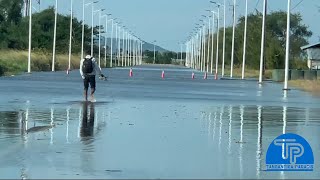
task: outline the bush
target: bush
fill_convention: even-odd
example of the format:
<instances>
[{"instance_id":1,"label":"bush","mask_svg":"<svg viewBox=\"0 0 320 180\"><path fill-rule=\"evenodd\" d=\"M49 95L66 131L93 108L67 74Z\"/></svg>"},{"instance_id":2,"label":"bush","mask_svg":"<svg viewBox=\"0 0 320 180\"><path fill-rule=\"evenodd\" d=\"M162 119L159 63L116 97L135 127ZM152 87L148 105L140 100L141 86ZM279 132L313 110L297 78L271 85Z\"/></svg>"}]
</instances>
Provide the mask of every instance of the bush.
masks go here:
<instances>
[{"instance_id":1,"label":"bush","mask_svg":"<svg viewBox=\"0 0 320 180\"><path fill-rule=\"evenodd\" d=\"M305 61L298 59L294 59L296 60L293 60L292 64L292 68L294 69L303 70L307 70L309 69L307 65L307 61Z\"/></svg>"},{"instance_id":2,"label":"bush","mask_svg":"<svg viewBox=\"0 0 320 180\"><path fill-rule=\"evenodd\" d=\"M0 64L0 76L3 76L4 74L5 70L4 66Z\"/></svg>"}]
</instances>

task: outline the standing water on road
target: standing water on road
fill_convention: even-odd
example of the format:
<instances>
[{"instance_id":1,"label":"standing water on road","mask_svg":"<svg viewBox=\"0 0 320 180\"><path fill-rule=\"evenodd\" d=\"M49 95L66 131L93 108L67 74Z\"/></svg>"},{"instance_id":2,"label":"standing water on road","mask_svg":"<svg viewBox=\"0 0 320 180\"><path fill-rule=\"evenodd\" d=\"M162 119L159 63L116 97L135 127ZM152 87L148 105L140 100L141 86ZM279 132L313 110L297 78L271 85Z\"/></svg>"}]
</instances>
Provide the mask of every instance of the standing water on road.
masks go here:
<instances>
[{"instance_id":1,"label":"standing water on road","mask_svg":"<svg viewBox=\"0 0 320 180\"><path fill-rule=\"evenodd\" d=\"M267 82L260 86L254 81L215 80L210 76L204 81L202 73L195 72L195 79L191 78L192 71L187 68L142 66L133 68L133 77L128 77L129 68L106 69L105 74L109 77L107 81L97 81L96 103L82 102L82 82L78 71L72 71L68 76L63 72L42 72L11 77L0 77L0 157L1 161L0 166L1 178L153 178L299 178L320 178L320 113L320 99L294 89L284 96L281 84ZM269 146L276 137L286 133L293 133L304 137L309 143L313 151L314 159L314 172L266 172L266 155ZM166 75L162 80L161 73L164 68Z\"/></svg>"}]
</instances>

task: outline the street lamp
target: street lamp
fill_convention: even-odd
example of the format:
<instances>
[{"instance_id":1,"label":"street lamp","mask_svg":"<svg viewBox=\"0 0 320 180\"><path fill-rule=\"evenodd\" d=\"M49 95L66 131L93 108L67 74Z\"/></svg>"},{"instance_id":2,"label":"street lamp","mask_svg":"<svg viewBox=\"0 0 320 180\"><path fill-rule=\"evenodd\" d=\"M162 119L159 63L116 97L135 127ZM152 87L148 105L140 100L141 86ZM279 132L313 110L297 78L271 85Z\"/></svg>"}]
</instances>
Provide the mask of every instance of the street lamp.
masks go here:
<instances>
[{"instance_id":1,"label":"street lamp","mask_svg":"<svg viewBox=\"0 0 320 180\"><path fill-rule=\"evenodd\" d=\"M195 24L199 27L197 27L197 32L198 30L196 37L197 38L196 41L197 41L196 46L196 50L197 58L196 56L197 65L197 69L200 70L201 70L201 53L202 37L201 39L202 35L201 36L202 32L201 29L203 28L200 26L203 26L199 24Z\"/></svg>"},{"instance_id":2,"label":"street lamp","mask_svg":"<svg viewBox=\"0 0 320 180\"><path fill-rule=\"evenodd\" d=\"M133 66L137 65L136 64L137 55L136 52L136 38L134 35L133 40Z\"/></svg>"},{"instance_id":3,"label":"street lamp","mask_svg":"<svg viewBox=\"0 0 320 180\"><path fill-rule=\"evenodd\" d=\"M82 42L81 47L82 45L81 50L81 59L85 58L84 57L84 35L85 19L85 8L86 6L90 5L94 6L92 5L99 2L100 1L93 1L89 3L85 4L85 0L83 0L82 16ZM93 55L93 53L90 54ZM93 39L91 40L93 41ZM91 43L93 44L93 42ZM93 25L92 26L93 28Z\"/></svg>"},{"instance_id":4,"label":"street lamp","mask_svg":"<svg viewBox=\"0 0 320 180\"><path fill-rule=\"evenodd\" d=\"M264 51L265 37L265 24L266 10L267 6L266 5L266 0L264 0L263 5L263 15L262 30L261 45L261 49L260 64L260 69L259 80L259 84L263 83L262 82L263 70Z\"/></svg>"},{"instance_id":5,"label":"street lamp","mask_svg":"<svg viewBox=\"0 0 320 180\"><path fill-rule=\"evenodd\" d=\"M205 71L205 66L204 61L205 63L205 57L204 59L205 55L205 27L206 29L205 25L206 24L202 25L201 30L202 34L201 35L201 55L200 59L201 67L201 71ZM204 23L203 19L202 21L201 19L200 21Z\"/></svg>"},{"instance_id":6,"label":"street lamp","mask_svg":"<svg viewBox=\"0 0 320 180\"><path fill-rule=\"evenodd\" d=\"M216 49L216 63L215 78L217 81L218 77L218 69L219 53L219 43L220 27L220 8L221 4L219 3L214 2L210 1L211 3L216 4L218 9L217 16L217 34Z\"/></svg>"},{"instance_id":7,"label":"street lamp","mask_svg":"<svg viewBox=\"0 0 320 180\"><path fill-rule=\"evenodd\" d=\"M55 51L56 45L56 31L57 27L56 29L57 25L57 11L58 13L57 8L58 4L58 0L56 0L55 3L55 15L54 30L54 35L53 46L53 50L52 65L52 70L54 73L55 69L55 53L56 49Z\"/></svg>"},{"instance_id":8,"label":"street lamp","mask_svg":"<svg viewBox=\"0 0 320 180\"><path fill-rule=\"evenodd\" d=\"M209 53L210 47L210 30L211 22L210 17L212 16L208 16L202 15L203 17L208 18L208 35L207 50L207 56L206 60L207 58L206 62L207 68L206 72L209 72L209 63L210 51ZM214 26L214 22L213 20L213 24ZM213 37L213 34L212 35ZM213 54L212 55L213 57ZM206 58L206 55L205 56Z\"/></svg>"},{"instance_id":9,"label":"street lamp","mask_svg":"<svg viewBox=\"0 0 320 180\"><path fill-rule=\"evenodd\" d=\"M91 37L91 57L93 57L93 47L94 41L93 41L94 27L94 12L95 14L94 7L94 3L91 3L92 7L92 22Z\"/></svg>"},{"instance_id":10,"label":"street lamp","mask_svg":"<svg viewBox=\"0 0 320 180\"><path fill-rule=\"evenodd\" d=\"M204 35L203 33L204 36L203 45L203 71L207 72L208 70L208 60L206 52L206 29L207 29L204 25L203 29L204 27L203 31ZM209 16L202 15L202 17L208 18L208 26L210 26L210 22L211 24ZM208 39L209 37L209 31L208 33ZM209 44L209 39L208 42ZM207 71L206 69L207 66Z\"/></svg>"},{"instance_id":11,"label":"street lamp","mask_svg":"<svg viewBox=\"0 0 320 180\"><path fill-rule=\"evenodd\" d=\"M111 29L111 36L110 49L111 53L110 64L111 69L113 66L113 38L114 26L114 22L113 24L114 19L111 19L112 26Z\"/></svg>"},{"instance_id":12,"label":"street lamp","mask_svg":"<svg viewBox=\"0 0 320 180\"><path fill-rule=\"evenodd\" d=\"M120 46L121 32L121 25L120 27L121 23L119 21L118 25L120 26L117 26L118 32L118 53L117 57L118 55L117 61L117 65L120 66L120 52L121 44Z\"/></svg>"},{"instance_id":13,"label":"street lamp","mask_svg":"<svg viewBox=\"0 0 320 180\"><path fill-rule=\"evenodd\" d=\"M129 59L128 54L129 50L128 52L129 44L129 34L130 33L126 32L126 52L125 50L126 54L125 61L125 66L129 66Z\"/></svg>"},{"instance_id":14,"label":"street lamp","mask_svg":"<svg viewBox=\"0 0 320 180\"><path fill-rule=\"evenodd\" d=\"M122 27L123 31L122 36L122 58L121 56L122 62L122 68L124 65L124 56L125 42L125 28L127 27L123 26Z\"/></svg>"},{"instance_id":15,"label":"street lamp","mask_svg":"<svg viewBox=\"0 0 320 180\"><path fill-rule=\"evenodd\" d=\"M232 44L231 60L231 65L230 78L234 77L233 76L233 70L234 56L235 40L235 34L236 18L236 0L234 0L233 11L233 29Z\"/></svg>"},{"instance_id":16,"label":"street lamp","mask_svg":"<svg viewBox=\"0 0 320 180\"><path fill-rule=\"evenodd\" d=\"M216 33L219 33L220 25L220 6L223 6L224 8L224 26L223 43L223 49L222 66L222 77L224 77L225 60L225 48L226 26L226 0L224 0L224 5L221 4L213 1L209 1L212 3L217 5L218 9L218 16L219 14L218 21L218 32ZM219 38L219 34L217 37ZM218 51L217 49L217 53L218 55ZM219 41L218 38L217 41ZM217 75L216 76L217 78Z\"/></svg>"},{"instance_id":17,"label":"street lamp","mask_svg":"<svg viewBox=\"0 0 320 180\"><path fill-rule=\"evenodd\" d=\"M244 79L245 75L245 71L246 55L246 48L247 32L247 22L248 6L248 0L246 0L246 4L245 17L245 23L244 38L243 53L243 58L242 73L242 79Z\"/></svg>"},{"instance_id":18,"label":"street lamp","mask_svg":"<svg viewBox=\"0 0 320 180\"><path fill-rule=\"evenodd\" d=\"M31 73L31 42L32 38L31 40L32 36L32 0L29 3L29 42L28 57L28 73Z\"/></svg>"},{"instance_id":19,"label":"street lamp","mask_svg":"<svg viewBox=\"0 0 320 180\"><path fill-rule=\"evenodd\" d=\"M104 56L105 54L105 67L107 67L107 39L108 35L107 37L108 33L108 20L109 22L108 17L109 16L112 14L106 14L107 15L103 15L101 18L105 17L106 18L105 25L105 42L104 43L105 51Z\"/></svg>"},{"instance_id":20,"label":"street lamp","mask_svg":"<svg viewBox=\"0 0 320 180\"><path fill-rule=\"evenodd\" d=\"M105 10L106 9L100 9L95 11L94 12L94 13L99 12L99 27L98 25L99 29L98 28L99 32L99 36L98 34L99 39L98 43L99 42L98 56L99 58L99 66L101 69L101 12Z\"/></svg>"},{"instance_id":21,"label":"street lamp","mask_svg":"<svg viewBox=\"0 0 320 180\"><path fill-rule=\"evenodd\" d=\"M181 63L183 63L183 43L180 44L181 56Z\"/></svg>"},{"instance_id":22,"label":"street lamp","mask_svg":"<svg viewBox=\"0 0 320 180\"><path fill-rule=\"evenodd\" d=\"M133 32L129 31L129 63L128 61L130 67L131 65L132 67L132 33Z\"/></svg>"},{"instance_id":23,"label":"street lamp","mask_svg":"<svg viewBox=\"0 0 320 180\"><path fill-rule=\"evenodd\" d=\"M142 40L141 42L141 58L140 65L142 65L143 57L143 44L145 44Z\"/></svg>"},{"instance_id":24,"label":"street lamp","mask_svg":"<svg viewBox=\"0 0 320 180\"><path fill-rule=\"evenodd\" d=\"M72 69L71 68L71 59L72 43L72 31L73 15L73 0L71 0L71 11L70 15L71 13L70 18L70 32L69 37L70 35L69 40L69 61L68 70Z\"/></svg>"},{"instance_id":25,"label":"street lamp","mask_svg":"<svg viewBox=\"0 0 320 180\"><path fill-rule=\"evenodd\" d=\"M154 40L154 59L153 64L155 64L155 46L156 40Z\"/></svg>"},{"instance_id":26,"label":"street lamp","mask_svg":"<svg viewBox=\"0 0 320 180\"><path fill-rule=\"evenodd\" d=\"M214 35L213 37L214 33L215 20L215 16L216 12L215 11L207 10L211 12L212 12L213 21L212 34L212 44L211 53L212 51L211 60L211 75L213 72L213 62L214 46L214 37L213 39ZM219 37L218 35L219 31L218 33L219 29L218 28L217 35L217 42ZM216 69L215 74L217 73L217 68ZM219 52L217 52L216 55L218 55L217 53ZM217 66L217 65L216 63L216 68ZM219 20L219 17L218 18Z\"/></svg>"},{"instance_id":27,"label":"street lamp","mask_svg":"<svg viewBox=\"0 0 320 180\"><path fill-rule=\"evenodd\" d=\"M288 0L288 4L287 17L287 26L286 43L286 49L285 66L285 77L284 90L289 90L288 88L288 84L289 68L289 58L290 42L290 12L291 0Z\"/></svg>"},{"instance_id":28,"label":"street lamp","mask_svg":"<svg viewBox=\"0 0 320 180\"><path fill-rule=\"evenodd\" d=\"M201 25L199 24L195 24L199 27L197 28L198 30L197 37L196 50L197 54L196 52L197 56L196 58L197 62L197 69L201 71L201 41L202 43L201 39L202 41L201 36L202 36L201 33L202 33L201 30Z\"/></svg>"}]
</instances>

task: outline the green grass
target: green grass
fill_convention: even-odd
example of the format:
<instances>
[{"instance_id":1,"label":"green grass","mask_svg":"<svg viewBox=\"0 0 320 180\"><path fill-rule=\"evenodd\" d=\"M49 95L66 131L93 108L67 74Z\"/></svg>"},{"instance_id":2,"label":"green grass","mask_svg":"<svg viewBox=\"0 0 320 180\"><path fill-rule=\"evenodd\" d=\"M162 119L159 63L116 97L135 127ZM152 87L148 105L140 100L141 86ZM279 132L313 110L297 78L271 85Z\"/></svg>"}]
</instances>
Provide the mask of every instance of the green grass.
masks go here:
<instances>
[{"instance_id":1,"label":"green grass","mask_svg":"<svg viewBox=\"0 0 320 180\"><path fill-rule=\"evenodd\" d=\"M246 68L245 71L245 78L259 78L259 76L260 70L250 69ZM242 68L238 67L235 67L233 70L233 77L242 77ZM265 73L265 77L263 78L267 79L271 79L272 77L272 70L266 70ZM225 69L225 75L230 75L230 68L226 68L228 69ZM221 73L221 70L220 71Z\"/></svg>"},{"instance_id":2,"label":"green grass","mask_svg":"<svg viewBox=\"0 0 320 180\"><path fill-rule=\"evenodd\" d=\"M10 75L17 74L25 72L27 72L28 62L28 52L26 51L4 50L0 50L0 75ZM31 57L31 70L34 71L49 71L51 70L52 62L52 55L51 53L41 52L32 52ZM65 70L68 68L68 55L58 54L56 57L55 69L56 71ZM78 69L80 64L80 55L72 55L71 60L71 68L74 69Z\"/></svg>"},{"instance_id":3,"label":"green grass","mask_svg":"<svg viewBox=\"0 0 320 180\"><path fill-rule=\"evenodd\" d=\"M259 72L261 71L257 70L248 68L245 68L245 78L259 78ZM236 78L241 78L242 76L242 67L238 66L235 65L233 69L233 77ZM231 69L230 71L230 65L226 65L224 71L225 78L230 76ZM272 70L266 70L265 73L265 79L271 79L272 77ZM221 76L222 68L221 70L221 66L218 70L218 75ZM213 67L213 71L215 71L215 67ZM211 69L211 67L209 67L209 72Z\"/></svg>"}]
</instances>

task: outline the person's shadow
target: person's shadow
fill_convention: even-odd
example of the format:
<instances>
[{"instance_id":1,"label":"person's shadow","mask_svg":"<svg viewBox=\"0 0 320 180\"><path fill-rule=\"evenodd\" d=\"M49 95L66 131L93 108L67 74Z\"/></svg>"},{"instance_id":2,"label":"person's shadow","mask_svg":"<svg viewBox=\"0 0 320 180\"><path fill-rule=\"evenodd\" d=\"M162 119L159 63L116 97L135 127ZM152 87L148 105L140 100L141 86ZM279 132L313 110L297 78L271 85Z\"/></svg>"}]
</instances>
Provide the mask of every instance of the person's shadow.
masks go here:
<instances>
[{"instance_id":1,"label":"person's shadow","mask_svg":"<svg viewBox=\"0 0 320 180\"><path fill-rule=\"evenodd\" d=\"M80 136L84 138L88 137L92 137L94 133L94 128L95 108L94 103L89 102L85 102L84 101L82 111L83 109L82 116L82 122ZM89 115L89 120L88 117L88 105L90 110Z\"/></svg>"}]
</instances>

